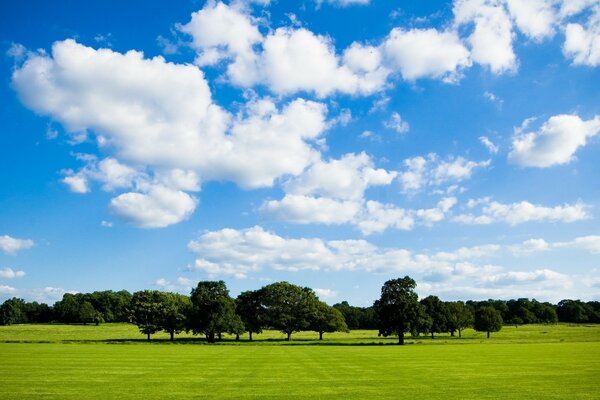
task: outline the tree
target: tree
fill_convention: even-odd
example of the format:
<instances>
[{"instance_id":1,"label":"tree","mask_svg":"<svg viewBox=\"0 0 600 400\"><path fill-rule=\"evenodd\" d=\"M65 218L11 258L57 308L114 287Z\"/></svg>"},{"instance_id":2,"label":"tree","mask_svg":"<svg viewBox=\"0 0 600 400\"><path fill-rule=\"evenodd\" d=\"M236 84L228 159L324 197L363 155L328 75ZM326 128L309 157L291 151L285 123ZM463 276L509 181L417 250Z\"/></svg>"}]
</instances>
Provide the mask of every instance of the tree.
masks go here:
<instances>
[{"instance_id":1,"label":"tree","mask_svg":"<svg viewBox=\"0 0 600 400\"><path fill-rule=\"evenodd\" d=\"M319 333L319 340L323 340L323 333L328 332L348 332L348 327L341 312L335 308L330 306L323 302L316 302L316 310L310 325L310 329L318 333Z\"/></svg>"},{"instance_id":2,"label":"tree","mask_svg":"<svg viewBox=\"0 0 600 400\"><path fill-rule=\"evenodd\" d=\"M187 329L191 329L194 334L204 334L209 343L214 343L217 336L220 338L223 332L229 332L233 331L238 319L235 313L235 307L234 300L230 297L224 281L202 281L192 290L191 297L191 304Z\"/></svg>"},{"instance_id":3,"label":"tree","mask_svg":"<svg viewBox=\"0 0 600 400\"><path fill-rule=\"evenodd\" d=\"M411 278L406 276L402 278L395 279L386 281L381 290L381 298L375 302L374 307L377 311L379 323L379 333L385 336L393 334L398 335L398 345L404 345L404 332L410 329L411 324L418 322L419 312L418 294L413 290L416 288L416 282Z\"/></svg>"},{"instance_id":4,"label":"tree","mask_svg":"<svg viewBox=\"0 0 600 400\"><path fill-rule=\"evenodd\" d=\"M287 335L286 341L291 341L292 333L307 330L310 326L316 312L316 305L319 301L312 289L298 286L285 282L277 282L264 287L262 290L263 302L268 325L279 330Z\"/></svg>"},{"instance_id":5,"label":"tree","mask_svg":"<svg viewBox=\"0 0 600 400\"><path fill-rule=\"evenodd\" d=\"M470 308L466 306L464 302L460 301L446 303L447 315L447 328L451 334L451 336L454 336L454 332L458 331L460 338L463 329L467 328L472 326L473 322L473 314Z\"/></svg>"},{"instance_id":6,"label":"tree","mask_svg":"<svg viewBox=\"0 0 600 400\"><path fill-rule=\"evenodd\" d=\"M249 340L253 341L253 333L262 333L263 326L265 322L265 311L262 302L262 298L261 291L247 291L240 293L236 300L236 312L240 317L246 330L249 334Z\"/></svg>"},{"instance_id":7,"label":"tree","mask_svg":"<svg viewBox=\"0 0 600 400\"><path fill-rule=\"evenodd\" d=\"M588 321L588 311L584 303L579 300L574 300L566 299L560 301L557 306L556 310L558 317L561 322L565 322L580 323Z\"/></svg>"},{"instance_id":8,"label":"tree","mask_svg":"<svg viewBox=\"0 0 600 400\"><path fill-rule=\"evenodd\" d=\"M491 306L485 306L476 310L474 316L474 328L476 331L487 332L487 337L489 340L490 332L496 332L501 330L503 321L500 312Z\"/></svg>"},{"instance_id":9,"label":"tree","mask_svg":"<svg viewBox=\"0 0 600 400\"><path fill-rule=\"evenodd\" d=\"M15 297L11 299L6 300L0 307L0 325L9 325L16 324L27 323L27 316L25 310L26 304L24 300Z\"/></svg>"},{"instance_id":10,"label":"tree","mask_svg":"<svg viewBox=\"0 0 600 400\"><path fill-rule=\"evenodd\" d=\"M191 303L189 297L180 294L172 293L161 293L161 299L163 304L162 311L162 316L160 324L161 329L170 334L170 341L174 341L174 335L179 333L186 329L187 316Z\"/></svg>"},{"instance_id":11,"label":"tree","mask_svg":"<svg viewBox=\"0 0 600 400\"><path fill-rule=\"evenodd\" d=\"M431 334L431 338L434 339L434 333L441 333L447 331L447 325L448 313L444 303L436 296L431 295L419 301L423 305L425 309L426 314L430 317L431 321L431 325L429 330Z\"/></svg>"},{"instance_id":12,"label":"tree","mask_svg":"<svg viewBox=\"0 0 600 400\"><path fill-rule=\"evenodd\" d=\"M147 340L150 341L150 335L155 333L163 329L163 320L164 304L162 292L155 290L145 290L134 293L131 300L130 308L132 321L138 326L140 332L147 335Z\"/></svg>"}]
</instances>

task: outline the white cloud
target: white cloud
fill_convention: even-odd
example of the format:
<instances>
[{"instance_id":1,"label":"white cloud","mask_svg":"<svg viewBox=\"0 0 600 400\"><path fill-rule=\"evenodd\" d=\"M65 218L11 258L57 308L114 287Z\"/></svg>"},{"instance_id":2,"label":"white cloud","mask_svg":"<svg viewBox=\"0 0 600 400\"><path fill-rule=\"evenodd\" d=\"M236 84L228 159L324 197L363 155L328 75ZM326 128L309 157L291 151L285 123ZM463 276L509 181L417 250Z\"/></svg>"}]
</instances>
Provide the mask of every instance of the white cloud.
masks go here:
<instances>
[{"instance_id":1,"label":"white cloud","mask_svg":"<svg viewBox=\"0 0 600 400\"><path fill-rule=\"evenodd\" d=\"M571 241L567 242L563 242L555 243L554 246L559 248L564 247L578 248L583 249L591 253L600 254L600 236L596 235L590 235L586 236L578 237Z\"/></svg>"},{"instance_id":2,"label":"white cloud","mask_svg":"<svg viewBox=\"0 0 600 400\"><path fill-rule=\"evenodd\" d=\"M51 56L44 53L31 53L23 65L13 72L13 86L24 104L41 114L50 116L62 124L72 136L85 132L95 133L100 149L116 154L99 162L87 160L88 165L78 172L69 171L63 180L74 192L90 191L89 180L100 181L104 190L135 189L113 200L113 208L144 226L165 226L166 221L182 220L192 208L192 197L182 191L197 191L202 180L230 180L245 188L268 187L278 178L285 175L297 175L320 157L313 144L327 127L325 116L327 109L323 104L299 99L291 101L279 108L269 99L252 100L235 117L212 102L210 90L202 72L194 66L168 63L160 57L145 60L142 53L134 51L121 54L108 49L95 50L70 40L54 43ZM146 223L135 209L135 201L142 201L143 208L156 208L157 196L150 194L147 186L163 186L178 198L177 212L160 207L161 222Z\"/></svg>"},{"instance_id":3,"label":"white cloud","mask_svg":"<svg viewBox=\"0 0 600 400\"><path fill-rule=\"evenodd\" d=\"M478 162L467 160L462 157L452 157L446 160L441 160L434 152L426 156L428 157L419 156L403 160L407 170L400 173L399 178L405 192L417 191L427 186L438 186L449 183L470 179L475 169L480 168L485 168L492 164L490 160Z\"/></svg>"},{"instance_id":4,"label":"white cloud","mask_svg":"<svg viewBox=\"0 0 600 400\"><path fill-rule=\"evenodd\" d=\"M384 121L384 125L386 128L395 130L397 133L402 134L406 133L410 130L410 126L407 122L403 120L399 113L394 112L388 121Z\"/></svg>"},{"instance_id":5,"label":"white cloud","mask_svg":"<svg viewBox=\"0 0 600 400\"><path fill-rule=\"evenodd\" d=\"M356 5L368 5L370 2L370 0L315 0L319 8L321 4L326 3L336 6L341 7L346 7Z\"/></svg>"},{"instance_id":6,"label":"white cloud","mask_svg":"<svg viewBox=\"0 0 600 400\"><path fill-rule=\"evenodd\" d=\"M406 31L401 28L394 28L382 45L383 51L390 65L399 70L403 78L410 81L426 77L441 79L447 82L456 82L460 77L462 69L470 66L469 52L462 44L456 33L452 31L440 32L434 29L413 29Z\"/></svg>"},{"instance_id":7,"label":"white cloud","mask_svg":"<svg viewBox=\"0 0 600 400\"><path fill-rule=\"evenodd\" d=\"M111 210L116 214L122 218L141 228L162 228L182 221L188 218L195 209L198 201L193 197L184 192L174 190L161 186L151 186L148 191L144 193L130 192L122 194L112 199L110 203Z\"/></svg>"},{"instance_id":8,"label":"white cloud","mask_svg":"<svg viewBox=\"0 0 600 400\"><path fill-rule=\"evenodd\" d=\"M325 224L339 224L348 223L354 220L361 208L361 203L356 201L349 200L345 201L322 197L314 197L299 195L288 194L281 200L273 200L265 202L261 208L262 213L275 219L288 222L302 224L318 223Z\"/></svg>"},{"instance_id":9,"label":"white cloud","mask_svg":"<svg viewBox=\"0 0 600 400\"><path fill-rule=\"evenodd\" d=\"M506 72L514 72L517 68L517 59L512 47L513 33L511 20L502 2L495 0L455 0L453 7L455 22L458 26L474 24L474 29L467 40L471 47L471 59L480 64L488 66L492 72L498 74Z\"/></svg>"},{"instance_id":10,"label":"white cloud","mask_svg":"<svg viewBox=\"0 0 600 400\"><path fill-rule=\"evenodd\" d=\"M520 31L529 37L537 41L541 41L543 39L554 35L554 27L557 18L553 6L555 1L541 0L507 0L508 10L513 17Z\"/></svg>"},{"instance_id":11,"label":"white cloud","mask_svg":"<svg viewBox=\"0 0 600 400\"><path fill-rule=\"evenodd\" d=\"M562 0L560 3L560 13L559 11L560 16L564 18L578 14L587 8L596 4L597 4L597 0Z\"/></svg>"},{"instance_id":12,"label":"white cloud","mask_svg":"<svg viewBox=\"0 0 600 400\"><path fill-rule=\"evenodd\" d=\"M322 288L315 288L314 291L320 299L332 299L337 297L338 296L338 292L334 290L330 289Z\"/></svg>"},{"instance_id":13,"label":"white cloud","mask_svg":"<svg viewBox=\"0 0 600 400\"><path fill-rule=\"evenodd\" d=\"M524 272L522 271L511 271L504 273L488 276L482 280L486 284L496 286L502 286L521 285L534 284L553 287L562 288L572 285L572 280L566 275L547 269L541 269L537 270Z\"/></svg>"},{"instance_id":14,"label":"white cloud","mask_svg":"<svg viewBox=\"0 0 600 400\"><path fill-rule=\"evenodd\" d=\"M350 153L346 154L339 159L334 159L327 161L320 160L312 165L301 175L286 181L283 185L286 193L297 195L318 195L337 199L352 200L359 200L363 198L365 190L371 186L389 185L397 175L397 172L383 169L376 169L371 159L365 152L358 154Z\"/></svg>"},{"instance_id":15,"label":"white cloud","mask_svg":"<svg viewBox=\"0 0 600 400\"><path fill-rule=\"evenodd\" d=\"M0 278L10 279L21 278L25 276L25 272L23 271L16 271L10 268L5 268L1 270L0 271Z\"/></svg>"},{"instance_id":16,"label":"white cloud","mask_svg":"<svg viewBox=\"0 0 600 400\"><path fill-rule=\"evenodd\" d=\"M161 278L155 281L155 285L159 286L161 289L176 292L188 292L193 288L193 283L191 279L184 277L178 277L175 282L171 282L163 278Z\"/></svg>"},{"instance_id":17,"label":"white cloud","mask_svg":"<svg viewBox=\"0 0 600 400\"><path fill-rule=\"evenodd\" d=\"M587 211L588 206L582 203L568 204L552 207L533 204L527 201L517 203L505 204L487 199L474 202L474 204L483 205L480 215L466 214L459 215L455 217L455 221L467 224L488 224L500 222L504 222L512 226L528 222L538 221L557 222L569 223L590 218Z\"/></svg>"},{"instance_id":18,"label":"white cloud","mask_svg":"<svg viewBox=\"0 0 600 400\"><path fill-rule=\"evenodd\" d=\"M110 221L108 221L102 220L100 224L102 227L111 228L113 227L113 223Z\"/></svg>"},{"instance_id":19,"label":"white cloud","mask_svg":"<svg viewBox=\"0 0 600 400\"><path fill-rule=\"evenodd\" d=\"M17 291L17 289L13 287L6 285L0 285L0 294L10 294L8 295L15 294Z\"/></svg>"},{"instance_id":20,"label":"white cloud","mask_svg":"<svg viewBox=\"0 0 600 400\"><path fill-rule=\"evenodd\" d=\"M489 138L485 136L480 136L482 137L479 137L480 142L482 143L491 154L497 154L499 150L499 146L493 143Z\"/></svg>"},{"instance_id":21,"label":"white cloud","mask_svg":"<svg viewBox=\"0 0 600 400\"><path fill-rule=\"evenodd\" d=\"M572 161L578 148L586 145L587 139L600 133L600 116L596 116L592 119L585 121L576 115L557 115L549 118L538 131L527 132L520 128L515 129L515 134L512 141L512 148L508 158L512 163L523 166L544 168L555 165L566 164ZM524 123L525 129L528 125Z\"/></svg>"},{"instance_id":22,"label":"white cloud","mask_svg":"<svg viewBox=\"0 0 600 400\"><path fill-rule=\"evenodd\" d=\"M566 56L572 59L574 64L579 65L586 65L594 67L600 65L600 5L596 5L592 14L585 25L577 23L571 23L566 26L565 33L566 39L563 47L563 51Z\"/></svg>"},{"instance_id":23,"label":"white cloud","mask_svg":"<svg viewBox=\"0 0 600 400\"><path fill-rule=\"evenodd\" d=\"M30 248L34 245L33 241L29 239L21 239L10 237L12 236L4 235L0 237L0 250L10 255L15 255L19 251L24 250Z\"/></svg>"}]
</instances>

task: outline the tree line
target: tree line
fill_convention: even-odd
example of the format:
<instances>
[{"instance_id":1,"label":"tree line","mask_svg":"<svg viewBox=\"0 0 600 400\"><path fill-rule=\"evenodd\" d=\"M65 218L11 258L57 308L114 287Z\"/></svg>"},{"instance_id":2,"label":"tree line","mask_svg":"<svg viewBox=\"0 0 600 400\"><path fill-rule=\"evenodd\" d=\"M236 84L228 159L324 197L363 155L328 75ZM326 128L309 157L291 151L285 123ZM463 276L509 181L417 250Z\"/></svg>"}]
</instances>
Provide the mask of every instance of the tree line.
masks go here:
<instances>
[{"instance_id":1,"label":"tree line","mask_svg":"<svg viewBox=\"0 0 600 400\"><path fill-rule=\"evenodd\" d=\"M371 307L355 307L343 302L330 306L320 300L312 289L283 282L274 283L253 291L245 291L235 298L231 298L224 281L201 281L191 292L190 296L153 290L138 291L132 294L126 291L100 291L91 293L67 294L52 306L43 303L29 302L16 298L6 300L0 307L0 324L5 325L24 323L70 323L97 324L105 322L134 322L149 341L153 333L165 330L174 341L175 335L184 331L204 336L209 343L220 340L225 333L238 337L247 332L249 340L265 329L275 329L284 333L290 341L294 332L315 331L321 340L324 333L357 329L378 329L381 336L395 335L402 345L405 332L415 336L426 334L433 338L439 333L461 334L463 329L472 327L488 334L500 330L503 324L515 324L570 322L575 323L589 322L600 323L600 301L561 300L557 305L528 299L472 301L443 301L433 295L420 299L416 293L416 282L410 277L388 280L382 287L380 298Z\"/></svg>"}]
</instances>

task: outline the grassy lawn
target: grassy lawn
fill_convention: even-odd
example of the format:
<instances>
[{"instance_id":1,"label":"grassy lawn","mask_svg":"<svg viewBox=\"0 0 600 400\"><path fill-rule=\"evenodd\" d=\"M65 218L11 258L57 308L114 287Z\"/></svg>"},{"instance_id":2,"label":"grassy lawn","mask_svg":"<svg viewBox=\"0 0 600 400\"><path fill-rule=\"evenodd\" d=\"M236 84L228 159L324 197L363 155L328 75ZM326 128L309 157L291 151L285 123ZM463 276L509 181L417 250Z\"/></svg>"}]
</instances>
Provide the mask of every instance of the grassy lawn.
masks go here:
<instances>
[{"instance_id":1,"label":"grassy lawn","mask_svg":"<svg viewBox=\"0 0 600 400\"><path fill-rule=\"evenodd\" d=\"M226 341L225 345L199 345L188 339L172 345L163 339L147 345L134 326L120 324L96 326L23 325L0 328L0 399L149 398L308 398L323 399L346 398L445 399L600 399L600 326L538 326L506 327L487 341L483 334L467 331L463 340L444 336L434 340L419 338L407 346L355 345L351 344L391 342L395 339L378 338L374 331L358 331L347 334L327 334L321 346L314 346L315 333L298 334L291 345L280 345L283 335L272 331L258 336L256 343ZM114 339L135 339L122 342Z\"/></svg>"}]
</instances>

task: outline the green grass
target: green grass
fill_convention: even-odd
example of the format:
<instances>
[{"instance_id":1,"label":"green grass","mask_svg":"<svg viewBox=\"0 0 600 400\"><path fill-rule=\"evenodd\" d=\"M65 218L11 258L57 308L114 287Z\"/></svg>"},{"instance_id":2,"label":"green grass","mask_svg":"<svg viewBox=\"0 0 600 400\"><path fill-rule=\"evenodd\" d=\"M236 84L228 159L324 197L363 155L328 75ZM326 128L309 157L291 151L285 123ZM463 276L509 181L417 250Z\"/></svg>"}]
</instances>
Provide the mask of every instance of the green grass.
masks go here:
<instances>
[{"instance_id":1,"label":"green grass","mask_svg":"<svg viewBox=\"0 0 600 400\"><path fill-rule=\"evenodd\" d=\"M347 334L329 334L321 344L312 333L297 334L291 345L282 345L283 335L272 331L258 336L255 343L226 341L224 345L205 345L200 341L183 340L171 345L162 334L160 339L147 345L134 326L123 324L107 324L98 326L24 325L0 327L0 399L59 399L162 398L241 399L258 398L367 399L600 399L600 326L566 326L568 325L507 327L487 341L484 334L466 331L463 340L446 336L432 340L424 338L410 339L407 346L355 345L362 343L393 343L394 339L378 338L374 331L358 331Z\"/></svg>"}]
</instances>

